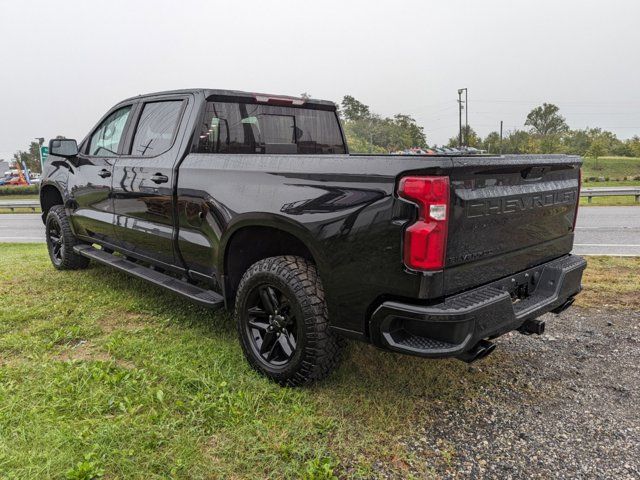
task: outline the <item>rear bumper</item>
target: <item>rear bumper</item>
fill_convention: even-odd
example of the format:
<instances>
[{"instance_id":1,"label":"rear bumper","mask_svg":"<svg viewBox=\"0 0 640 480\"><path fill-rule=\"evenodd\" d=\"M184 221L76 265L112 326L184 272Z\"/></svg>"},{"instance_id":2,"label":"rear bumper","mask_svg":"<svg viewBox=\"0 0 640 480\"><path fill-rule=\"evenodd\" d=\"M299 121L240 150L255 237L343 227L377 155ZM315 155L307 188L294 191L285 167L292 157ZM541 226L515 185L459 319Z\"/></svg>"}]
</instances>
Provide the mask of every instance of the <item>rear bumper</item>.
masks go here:
<instances>
[{"instance_id":1,"label":"rear bumper","mask_svg":"<svg viewBox=\"0 0 640 480\"><path fill-rule=\"evenodd\" d=\"M476 346L481 340L498 336L521 327L525 322L548 312L559 311L570 304L573 298L581 289L581 278L587 262L582 258L571 254L463 293L448 297L441 303L427 306L391 301L385 302L376 309L370 320L370 330L373 343L382 348L425 357L449 357L462 356Z\"/></svg>"}]
</instances>

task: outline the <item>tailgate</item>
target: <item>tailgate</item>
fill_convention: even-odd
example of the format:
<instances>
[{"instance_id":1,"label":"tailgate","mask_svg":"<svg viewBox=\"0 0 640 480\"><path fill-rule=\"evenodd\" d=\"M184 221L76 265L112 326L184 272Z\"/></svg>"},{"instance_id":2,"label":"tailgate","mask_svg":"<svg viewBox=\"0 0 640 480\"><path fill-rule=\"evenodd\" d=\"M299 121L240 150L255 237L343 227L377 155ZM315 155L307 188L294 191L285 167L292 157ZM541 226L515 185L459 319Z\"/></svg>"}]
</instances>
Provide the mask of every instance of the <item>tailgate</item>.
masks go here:
<instances>
[{"instance_id":1,"label":"tailgate","mask_svg":"<svg viewBox=\"0 0 640 480\"><path fill-rule=\"evenodd\" d=\"M458 157L453 159L453 169L450 174L451 190L451 207L444 277L445 294L451 294L501 278L569 253L573 244L573 227L579 193L580 166L582 161L579 157L559 155L522 155L498 157Z\"/></svg>"}]
</instances>

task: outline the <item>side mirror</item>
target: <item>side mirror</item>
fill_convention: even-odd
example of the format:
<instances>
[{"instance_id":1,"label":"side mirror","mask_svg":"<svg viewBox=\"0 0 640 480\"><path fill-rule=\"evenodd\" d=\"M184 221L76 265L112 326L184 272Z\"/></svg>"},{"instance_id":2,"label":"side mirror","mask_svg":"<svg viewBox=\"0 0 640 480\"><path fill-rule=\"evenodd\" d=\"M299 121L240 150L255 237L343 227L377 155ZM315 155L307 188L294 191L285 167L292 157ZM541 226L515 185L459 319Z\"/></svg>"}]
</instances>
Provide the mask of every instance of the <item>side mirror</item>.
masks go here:
<instances>
[{"instance_id":1,"label":"side mirror","mask_svg":"<svg viewBox=\"0 0 640 480\"><path fill-rule=\"evenodd\" d=\"M75 139L52 139L49 143L49 154L62 157L69 158L77 156L79 152L77 143Z\"/></svg>"}]
</instances>

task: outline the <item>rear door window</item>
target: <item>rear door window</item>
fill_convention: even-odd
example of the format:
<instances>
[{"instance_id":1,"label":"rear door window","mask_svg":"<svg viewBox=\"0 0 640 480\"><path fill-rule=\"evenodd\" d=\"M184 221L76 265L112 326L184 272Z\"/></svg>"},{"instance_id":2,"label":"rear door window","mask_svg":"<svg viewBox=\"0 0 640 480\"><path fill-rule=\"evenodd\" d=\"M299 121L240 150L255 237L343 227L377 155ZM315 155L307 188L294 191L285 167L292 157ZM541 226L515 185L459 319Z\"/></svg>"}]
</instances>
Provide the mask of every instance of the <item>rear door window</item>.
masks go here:
<instances>
[{"instance_id":1,"label":"rear door window","mask_svg":"<svg viewBox=\"0 0 640 480\"><path fill-rule=\"evenodd\" d=\"M166 101L145 103L136 130L131 150L131 155L150 157L159 155L169 150L173 144L174 139L178 124L180 114L182 107L182 101Z\"/></svg>"},{"instance_id":2,"label":"rear door window","mask_svg":"<svg viewBox=\"0 0 640 480\"><path fill-rule=\"evenodd\" d=\"M207 101L197 150L199 153L288 154L342 154L346 152L337 118L335 111L306 108L230 102Z\"/></svg>"},{"instance_id":3,"label":"rear door window","mask_svg":"<svg viewBox=\"0 0 640 480\"><path fill-rule=\"evenodd\" d=\"M111 113L96 130L90 138L88 154L94 156L100 156L109 157L118 155L118 148L131 110L131 106L126 106Z\"/></svg>"}]
</instances>

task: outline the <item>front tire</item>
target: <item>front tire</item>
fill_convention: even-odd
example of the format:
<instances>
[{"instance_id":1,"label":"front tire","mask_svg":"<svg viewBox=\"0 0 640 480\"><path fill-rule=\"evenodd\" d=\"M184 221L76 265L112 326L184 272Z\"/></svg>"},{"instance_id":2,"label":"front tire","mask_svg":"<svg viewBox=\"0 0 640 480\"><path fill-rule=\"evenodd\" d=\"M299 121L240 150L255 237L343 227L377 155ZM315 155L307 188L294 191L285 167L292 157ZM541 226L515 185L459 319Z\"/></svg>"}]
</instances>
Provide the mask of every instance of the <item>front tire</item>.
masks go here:
<instances>
[{"instance_id":1,"label":"front tire","mask_svg":"<svg viewBox=\"0 0 640 480\"><path fill-rule=\"evenodd\" d=\"M334 370L339 362L343 340L329 329L328 316L323 287L315 266L301 257L279 256L261 260L251 266L242 277L238 289L235 306L235 315L239 338L246 358L254 369L283 386L297 386L322 379Z\"/></svg>"},{"instance_id":2,"label":"front tire","mask_svg":"<svg viewBox=\"0 0 640 480\"><path fill-rule=\"evenodd\" d=\"M55 268L59 270L73 270L86 268L89 264L89 259L73 251L73 247L79 243L72 231L63 205L54 205L49 211L46 218L45 227L46 241L49 254L52 263Z\"/></svg>"}]
</instances>

